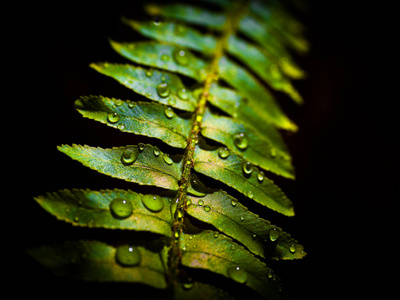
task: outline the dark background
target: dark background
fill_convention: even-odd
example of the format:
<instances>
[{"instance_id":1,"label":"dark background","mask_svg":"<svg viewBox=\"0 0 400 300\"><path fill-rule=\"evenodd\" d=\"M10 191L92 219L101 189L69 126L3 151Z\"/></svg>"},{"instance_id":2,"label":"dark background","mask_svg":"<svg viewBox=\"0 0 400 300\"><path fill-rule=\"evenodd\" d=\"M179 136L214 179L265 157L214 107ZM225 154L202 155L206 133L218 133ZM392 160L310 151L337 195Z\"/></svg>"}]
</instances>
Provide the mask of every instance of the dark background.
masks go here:
<instances>
[{"instance_id":1,"label":"dark background","mask_svg":"<svg viewBox=\"0 0 400 300\"><path fill-rule=\"evenodd\" d=\"M393 285L391 267L399 251L397 234L392 232L396 223L398 200L397 192L399 143L397 129L397 86L393 79L394 64L397 58L393 45L391 9L382 2L372 6L360 1L307 1L308 12L293 11L307 27L307 36L313 48L307 57L298 57L298 62L309 75L307 79L296 84L305 100L305 105L299 108L283 97L282 107L300 127L299 133L284 136L293 155L297 174L296 182L283 181L280 185L296 205L296 217L288 219L271 214L271 219L303 244L308 255L304 260L272 263L273 267L284 281L294 299L375 296L383 299L383 293L388 293ZM132 95L114 82L90 69L88 63L98 61L126 62L109 47L108 38L135 36L119 23L119 16L123 14L134 16L139 14L136 2L117 0L108 4L82 7L80 3L60 2L43 6L38 5L16 7L9 13L13 18L8 27L19 30L6 45L15 66L7 88L12 87L12 96L5 100L20 113L3 112L15 121L10 124L17 137L8 146L12 174L9 189L13 189L11 199L5 199L9 205L3 250L10 244L10 249L3 258L10 257L11 267L8 278L16 287L13 293L23 293L21 285L29 287L30 295L50 297L57 288L56 296L72 296L76 298L92 293L96 296L132 291L125 285L85 283L56 277L28 257L23 251L28 246L79 236L91 238L90 232L59 222L39 208L32 198L39 194L64 188L85 188L98 189L130 186L83 167L56 150L56 145L73 143L109 147L132 143L131 137L81 117L73 108L73 103L79 96L92 94L132 99Z\"/></svg>"}]
</instances>

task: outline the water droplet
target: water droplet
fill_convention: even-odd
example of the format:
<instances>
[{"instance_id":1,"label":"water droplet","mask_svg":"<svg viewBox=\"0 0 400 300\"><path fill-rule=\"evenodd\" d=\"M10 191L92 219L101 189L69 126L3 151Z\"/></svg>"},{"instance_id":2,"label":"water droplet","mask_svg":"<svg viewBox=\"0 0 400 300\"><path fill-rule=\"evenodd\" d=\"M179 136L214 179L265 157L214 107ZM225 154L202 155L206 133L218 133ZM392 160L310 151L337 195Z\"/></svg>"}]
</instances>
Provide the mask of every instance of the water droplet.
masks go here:
<instances>
[{"instance_id":1,"label":"water droplet","mask_svg":"<svg viewBox=\"0 0 400 300\"><path fill-rule=\"evenodd\" d=\"M138 146L140 152L142 152L144 150L145 146L145 144L141 143L139 143Z\"/></svg>"},{"instance_id":2,"label":"water droplet","mask_svg":"<svg viewBox=\"0 0 400 300\"><path fill-rule=\"evenodd\" d=\"M121 106L124 102L124 101L120 99L116 99L114 102L116 106Z\"/></svg>"},{"instance_id":3,"label":"water droplet","mask_svg":"<svg viewBox=\"0 0 400 300\"><path fill-rule=\"evenodd\" d=\"M126 148L123 152L121 158L121 160L124 165L129 165L133 164L136 160L138 156L137 152L136 152L135 148Z\"/></svg>"},{"instance_id":4,"label":"water droplet","mask_svg":"<svg viewBox=\"0 0 400 300\"><path fill-rule=\"evenodd\" d=\"M274 275L273 271L271 270L270 270L267 275L269 279L270 278L271 279Z\"/></svg>"},{"instance_id":5,"label":"water droplet","mask_svg":"<svg viewBox=\"0 0 400 300\"><path fill-rule=\"evenodd\" d=\"M173 161L169 156L167 153L164 153L162 157L163 157L164 161L169 165L170 165L174 162Z\"/></svg>"},{"instance_id":6,"label":"water droplet","mask_svg":"<svg viewBox=\"0 0 400 300\"><path fill-rule=\"evenodd\" d=\"M209 212L211 209L212 208L208 205L206 205L203 207L206 212Z\"/></svg>"},{"instance_id":7,"label":"water droplet","mask_svg":"<svg viewBox=\"0 0 400 300\"><path fill-rule=\"evenodd\" d=\"M178 97L182 100L187 100L189 96L187 90L184 88L180 88L182 89L179 89L177 93Z\"/></svg>"},{"instance_id":8,"label":"water droplet","mask_svg":"<svg viewBox=\"0 0 400 300\"><path fill-rule=\"evenodd\" d=\"M249 190L247 193L247 197L251 199L253 199L254 195L252 192L252 191Z\"/></svg>"},{"instance_id":9,"label":"water droplet","mask_svg":"<svg viewBox=\"0 0 400 300\"><path fill-rule=\"evenodd\" d=\"M180 65L184 65L182 66L188 65L190 61L189 57L185 51L186 50L181 49L178 49L173 52L173 54L174 60Z\"/></svg>"},{"instance_id":10,"label":"water droplet","mask_svg":"<svg viewBox=\"0 0 400 300\"><path fill-rule=\"evenodd\" d=\"M149 98L152 96L152 92L148 91L145 93L145 96Z\"/></svg>"},{"instance_id":11,"label":"water droplet","mask_svg":"<svg viewBox=\"0 0 400 300\"><path fill-rule=\"evenodd\" d=\"M245 134L243 133L239 133L234 135L233 136L233 141L235 145L239 150L243 150L247 149L248 145L248 140Z\"/></svg>"},{"instance_id":12,"label":"water droplet","mask_svg":"<svg viewBox=\"0 0 400 300\"><path fill-rule=\"evenodd\" d=\"M117 129L121 130L122 132L125 128L125 124L121 123L117 125Z\"/></svg>"},{"instance_id":13,"label":"water droplet","mask_svg":"<svg viewBox=\"0 0 400 300\"><path fill-rule=\"evenodd\" d=\"M153 23L155 26L159 26L161 23L161 21L159 17L154 17L153 22Z\"/></svg>"},{"instance_id":14,"label":"water droplet","mask_svg":"<svg viewBox=\"0 0 400 300\"><path fill-rule=\"evenodd\" d=\"M153 152L156 157L158 157L160 153L160 151L156 145L153 149Z\"/></svg>"},{"instance_id":15,"label":"water droplet","mask_svg":"<svg viewBox=\"0 0 400 300\"><path fill-rule=\"evenodd\" d=\"M263 181L265 177L265 176L264 172L260 170L257 174L257 178L260 183L263 182Z\"/></svg>"},{"instance_id":16,"label":"water droplet","mask_svg":"<svg viewBox=\"0 0 400 300\"><path fill-rule=\"evenodd\" d=\"M167 54L163 54L161 57L161 60L165 62L169 60L170 58Z\"/></svg>"},{"instance_id":17,"label":"water droplet","mask_svg":"<svg viewBox=\"0 0 400 300\"><path fill-rule=\"evenodd\" d=\"M174 117L175 114L173 109L171 107L167 107L164 112L166 116L166 117L170 119Z\"/></svg>"},{"instance_id":18,"label":"water droplet","mask_svg":"<svg viewBox=\"0 0 400 300\"><path fill-rule=\"evenodd\" d=\"M274 158L275 158L277 154L277 150L275 148L271 148L270 153L271 157Z\"/></svg>"},{"instance_id":19,"label":"water droplet","mask_svg":"<svg viewBox=\"0 0 400 300\"><path fill-rule=\"evenodd\" d=\"M110 208L113 214L118 217L121 218L126 218L130 216L133 212L133 208L132 203L128 200L121 198L116 198L110 202Z\"/></svg>"},{"instance_id":20,"label":"water droplet","mask_svg":"<svg viewBox=\"0 0 400 300\"><path fill-rule=\"evenodd\" d=\"M231 204L234 208L237 204L237 201L233 200L232 199Z\"/></svg>"},{"instance_id":21,"label":"water droplet","mask_svg":"<svg viewBox=\"0 0 400 300\"><path fill-rule=\"evenodd\" d=\"M189 290L193 288L194 284L195 283L188 281L190 282L186 282L182 284L182 286L185 290Z\"/></svg>"},{"instance_id":22,"label":"water droplet","mask_svg":"<svg viewBox=\"0 0 400 300\"><path fill-rule=\"evenodd\" d=\"M293 243L289 248L289 250L291 253L295 253L296 251L296 247Z\"/></svg>"},{"instance_id":23,"label":"water droplet","mask_svg":"<svg viewBox=\"0 0 400 300\"><path fill-rule=\"evenodd\" d=\"M247 280L248 275L247 274L246 270L243 269L243 268L236 266L238 267L232 267L228 268L227 272L229 277L235 281L239 283L245 283Z\"/></svg>"},{"instance_id":24,"label":"water droplet","mask_svg":"<svg viewBox=\"0 0 400 300\"><path fill-rule=\"evenodd\" d=\"M279 238L280 234L279 230L275 227L274 227L269 230L269 237L271 241L275 241Z\"/></svg>"},{"instance_id":25,"label":"water droplet","mask_svg":"<svg viewBox=\"0 0 400 300\"><path fill-rule=\"evenodd\" d=\"M135 266L139 264L141 259L141 257L140 253L137 248L127 245L122 245L117 248L116 253L116 258L117 262L123 265L128 266Z\"/></svg>"},{"instance_id":26,"label":"water droplet","mask_svg":"<svg viewBox=\"0 0 400 300\"><path fill-rule=\"evenodd\" d=\"M163 83L158 84L157 89L156 87L157 91L157 92L160 97L164 98L168 97L170 93L170 89L167 83L163 82Z\"/></svg>"},{"instance_id":27,"label":"water droplet","mask_svg":"<svg viewBox=\"0 0 400 300\"><path fill-rule=\"evenodd\" d=\"M113 124L118 122L120 119L120 117L118 113L116 112L112 112L114 113L109 113L107 116L107 118L108 122Z\"/></svg>"},{"instance_id":28,"label":"water droplet","mask_svg":"<svg viewBox=\"0 0 400 300\"><path fill-rule=\"evenodd\" d=\"M152 77L153 73L153 70L151 69L149 69L145 71L146 78L147 77Z\"/></svg>"},{"instance_id":29,"label":"water droplet","mask_svg":"<svg viewBox=\"0 0 400 300\"><path fill-rule=\"evenodd\" d=\"M219 234L221 233L217 232L214 232L214 238L218 238Z\"/></svg>"},{"instance_id":30,"label":"water droplet","mask_svg":"<svg viewBox=\"0 0 400 300\"><path fill-rule=\"evenodd\" d=\"M235 250L236 248L234 244L231 244L230 248L231 250Z\"/></svg>"},{"instance_id":31,"label":"water droplet","mask_svg":"<svg viewBox=\"0 0 400 300\"><path fill-rule=\"evenodd\" d=\"M79 220L80 220L78 216L75 216L74 219L75 222L79 222Z\"/></svg>"},{"instance_id":32,"label":"water droplet","mask_svg":"<svg viewBox=\"0 0 400 300\"><path fill-rule=\"evenodd\" d=\"M164 206L164 202L162 198L160 196L156 195L143 195L142 198L142 202L146 208L153 212L158 212L162 210Z\"/></svg>"},{"instance_id":33,"label":"water droplet","mask_svg":"<svg viewBox=\"0 0 400 300\"><path fill-rule=\"evenodd\" d=\"M130 101L128 103L128 107L130 108L134 108L135 107L135 103Z\"/></svg>"},{"instance_id":34,"label":"water droplet","mask_svg":"<svg viewBox=\"0 0 400 300\"><path fill-rule=\"evenodd\" d=\"M241 221L244 221L244 217L242 215L240 218Z\"/></svg>"},{"instance_id":35,"label":"water droplet","mask_svg":"<svg viewBox=\"0 0 400 300\"><path fill-rule=\"evenodd\" d=\"M252 173L253 169L253 165L249 162L244 162L242 165L243 172L248 175L250 175Z\"/></svg>"},{"instance_id":36,"label":"water droplet","mask_svg":"<svg viewBox=\"0 0 400 300\"><path fill-rule=\"evenodd\" d=\"M218 154L220 158L224 159L228 157L230 154L230 150L229 152L228 148L224 147L220 147L218 150Z\"/></svg>"},{"instance_id":37,"label":"water droplet","mask_svg":"<svg viewBox=\"0 0 400 300\"><path fill-rule=\"evenodd\" d=\"M181 36L185 35L187 31L187 29L185 25L181 24L176 24L175 29L174 31L176 35Z\"/></svg>"},{"instance_id":38,"label":"water droplet","mask_svg":"<svg viewBox=\"0 0 400 300\"><path fill-rule=\"evenodd\" d=\"M199 206L203 206L204 205L204 201L200 199L198 202L198 204Z\"/></svg>"}]
</instances>

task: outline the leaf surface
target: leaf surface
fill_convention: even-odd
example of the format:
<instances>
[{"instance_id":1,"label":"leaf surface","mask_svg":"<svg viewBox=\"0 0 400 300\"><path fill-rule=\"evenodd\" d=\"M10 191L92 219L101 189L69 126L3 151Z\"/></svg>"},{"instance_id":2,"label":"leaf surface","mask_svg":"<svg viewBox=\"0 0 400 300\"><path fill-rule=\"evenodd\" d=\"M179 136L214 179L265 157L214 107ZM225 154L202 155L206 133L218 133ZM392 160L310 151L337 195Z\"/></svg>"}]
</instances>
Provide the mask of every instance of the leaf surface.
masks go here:
<instances>
[{"instance_id":1,"label":"leaf surface","mask_svg":"<svg viewBox=\"0 0 400 300\"><path fill-rule=\"evenodd\" d=\"M162 44L152 41L148 41L132 43L119 43L111 40L111 45L115 51L134 62L145 65L158 68L172 72L176 72L200 81L204 81L206 74L205 69L207 65L205 61L197 57L189 51L172 45ZM176 58L180 51L184 51L185 59L177 60Z\"/></svg>"},{"instance_id":2,"label":"leaf surface","mask_svg":"<svg viewBox=\"0 0 400 300\"><path fill-rule=\"evenodd\" d=\"M233 280L246 285L255 290L265 297L276 297L276 299L285 299L286 294L279 291L279 281L273 273L273 271L253 255L224 235L211 231L208 230L196 235L192 235L182 234L180 238L181 245L185 246L182 257L182 264L187 267L206 269L225 276Z\"/></svg>"},{"instance_id":3,"label":"leaf surface","mask_svg":"<svg viewBox=\"0 0 400 300\"><path fill-rule=\"evenodd\" d=\"M171 164L166 163L165 159L169 156L150 145L142 145L143 149L141 152L138 146L117 147L104 149L97 147L84 146L73 144L72 146L66 145L59 146L58 149L72 158L80 162L84 165L99 172L110 176L128 181L137 183L141 185L152 185L161 187L172 190L177 190L179 186L178 181L180 181L182 164L180 156L170 157ZM137 156L136 160L131 164L124 164L122 161L122 154L128 152L133 156ZM154 153L160 153L157 155Z\"/></svg>"},{"instance_id":4,"label":"leaf surface","mask_svg":"<svg viewBox=\"0 0 400 300\"><path fill-rule=\"evenodd\" d=\"M85 117L96 120L125 132L133 133L161 139L166 143L174 147L185 148L191 127L190 120L179 117L174 113L172 109L157 103L123 101L118 99L112 99L100 96L90 96L88 97L82 97L75 102L75 106L81 114ZM165 114L171 113L171 118ZM115 123L114 118L118 119Z\"/></svg>"},{"instance_id":5,"label":"leaf surface","mask_svg":"<svg viewBox=\"0 0 400 300\"><path fill-rule=\"evenodd\" d=\"M230 196L225 192L221 191L217 191L202 197L189 196L190 204L187 209L187 213L195 218L212 225L222 232L240 242L248 248L251 252L264 258L275 259L298 259L305 256L304 247L279 228L273 225L268 221L251 212L236 199Z\"/></svg>"},{"instance_id":6,"label":"leaf surface","mask_svg":"<svg viewBox=\"0 0 400 300\"><path fill-rule=\"evenodd\" d=\"M208 111L204 116L202 127L202 135L209 138L217 141L227 146L232 151L243 156L244 159L267 170L288 178L294 179L294 171L290 161L290 156L284 148L280 139L276 139L275 136L267 136L259 134L258 132L238 121L229 118L216 116ZM242 150L237 147L235 143L235 136L239 134L243 134L248 143L248 147L246 149ZM281 148L276 148L272 145L279 145Z\"/></svg>"},{"instance_id":7,"label":"leaf surface","mask_svg":"<svg viewBox=\"0 0 400 300\"><path fill-rule=\"evenodd\" d=\"M194 111L197 101L190 92L184 85L181 80L176 74L169 72L162 72L158 70L149 69L145 69L141 67L137 67L127 64L101 63L92 63L90 66L97 71L103 74L113 78L122 84L139 94L147 98L172 107L187 111ZM160 94L157 90L160 84L165 84L166 82L168 89L168 93ZM184 89L184 98L182 95Z\"/></svg>"},{"instance_id":8,"label":"leaf surface","mask_svg":"<svg viewBox=\"0 0 400 300\"><path fill-rule=\"evenodd\" d=\"M154 252L142 246L134 246L140 254L140 262L134 266L126 266L119 264L116 260L116 256L117 248L98 241L77 241L75 242L65 242L61 244L51 245L31 249L27 252L41 263L59 275L69 276L80 279L99 281L116 281L133 282L146 284L159 289L164 289L167 285L165 277L164 263L161 258L161 253L167 250L163 249L158 252Z\"/></svg>"},{"instance_id":9,"label":"leaf surface","mask_svg":"<svg viewBox=\"0 0 400 300\"><path fill-rule=\"evenodd\" d=\"M142 198L144 195L128 190L127 191L118 189L97 191L73 189L74 190L64 190L39 196L35 199L44 209L55 216L59 219L79 226L98 227L113 229L122 229L142 231L149 231L170 237L172 220L170 210L170 198L158 196L157 200L162 201L164 207L159 211L155 212L148 209L143 203ZM114 212L116 203L120 202L121 200L128 201L128 205L121 205L127 207L132 208L132 213L125 217L120 217Z\"/></svg>"},{"instance_id":10,"label":"leaf surface","mask_svg":"<svg viewBox=\"0 0 400 300\"><path fill-rule=\"evenodd\" d=\"M218 150L209 151L203 150L197 147L195 151L194 166L195 170L203 174L220 181L237 190L257 202L271 209L288 216L294 216L293 204L282 191L279 187L278 187L270 180L264 176L262 181L259 180L257 167L252 166L248 166L251 170L249 174L244 173L244 164L248 165L245 160L239 156L233 153L224 159L219 157Z\"/></svg>"},{"instance_id":11,"label":"leaf surface","mask_svg":"<svg viewBox=\"0 0 400 300\"><path fill-rule=\"evenodd\" d=\"M243 96L247 98L251 106L258 110L262 116L262 118L280 128L293 131L297 131L297 126L285 115L278 105L269 91L252 75L246 70L226 57L225 56L220 59L219 64L220 76L229 84L238 90Z\"/></svg>"}]
</instances>

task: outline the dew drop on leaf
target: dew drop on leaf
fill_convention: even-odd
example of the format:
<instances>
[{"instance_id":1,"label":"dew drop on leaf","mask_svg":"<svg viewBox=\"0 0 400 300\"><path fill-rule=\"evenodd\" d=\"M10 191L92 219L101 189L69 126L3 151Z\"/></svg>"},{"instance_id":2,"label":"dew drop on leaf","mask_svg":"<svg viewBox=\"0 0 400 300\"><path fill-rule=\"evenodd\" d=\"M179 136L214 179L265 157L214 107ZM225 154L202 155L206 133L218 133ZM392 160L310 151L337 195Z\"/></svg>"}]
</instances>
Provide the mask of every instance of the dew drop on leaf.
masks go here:
<instances>
[{"instance_id":1,"label":"dew drop on leaf","mask_svg":"<svg viewBox=\"0 0 400 300\"><path fill-rule=\"evenodd\" d=\"M153 22L153 23L155 26L159 26L161 23L161 21L159 17L154 17Z\"/></svg>"},{"instance_id":2,"label":"dew drop on leaf","mask_svg":"<svg viewBox=\"0 0 400 300\"><path fill-rule=\"evenodd\" d=\"M257 178L260 183L263 182L263 181L265 177L265 176L264 172L260 170L259 172L258 170L257 177Z\"/></svg>"},{"instance_id":3,"label":"dew drop on leaf","mask_svg":"<svg viewBox=\"0 0 400 300\"><path fill-rule=\"evenodd\" d=\"M178 97L182 100L187 100L189 96L188 97L188 93L186 89L184 88L180 88L182 89L179 89L177 93Z\"/></svg>"},{"instance_id":4,"label":"dew drop on leaf","mask_svg":"<svg viewBox=\"0 0 400 300\"><path fill-rule=\"evenodd\" d=\"M170 58L167 54L163 54L161 57L161 60L165 62L169 60Z\"/></svg>"},{"instance_id":5,"label":"dew drop on leaf","mask_svg":"<svg viewBox=\"0 0 400 300\"><path fill-rule=\"evenodd\" d=\"M240 133L233 135L233 141L236 147L240 150L246 150L248 146L248 140L245 134L243 133Z\"/></svg>"},{"instance_id":6,"label":"dew drop on leaf","mask_svg":"<svg viewBox=\"0 0 400 300\"><path fill-rule=\"evenodd\" d=\"M153 70L151 69L149 69L145 71L145 75L148 77L152 77L153 73Z\"/></svg>"},{"instance_id":7,"label":"dew drop on leaf","mask_svg":"<svg viewBox=\"0 0 400 300\"><path fill-rule=\"evenodd\" d=\"M219 232L214 232L214 238L218 238L219 234Z\"/></svg>"},{"instance_id":8,"label":"dew drop on leaf","mask_svg":"<svg viewBox=\"0 0 400 300\"><path fill-rule=\"evenodd\" d=\"M233 200L232 199L231 204L234 208L237 204L237 201Z\"/></svg>"},{"instance_id":9,"label":"dew drop on leaf","mask_svg":"<svg viewBox=\"0 0 400 300\"><path fill-rule=\"evenodd\" d=\"M164 112L166 116L166 117L170 119L173 118L175 114L172 108L171 107L167 107Z\"/></svg>"},{"instance_id":10,"label":"dew drop on leaf","mask_svg":"<svg viewBox=\"0 0 400 300\"><path fill-rule=\"evenodd\" d=\"M138 144L139 150L141 152L144 150L145 146L145 144L141 143Z\"/></svg>"},{"instance_id":11,"label":"dew drop on leaf","mask_svg":"<svg viewBox=\"0 0 400 300\"><path fill-rule=\"evenodd\" d=\"M247 274L246 270L240 267L229 267L227 271L229 277L235 281L239 283L245 283L247 280L248 275Z\"/></svg>"},{"instance_id":12,"label":"dew drop on leaf","mask_svg":"<svg viewBox=\"0 0 400 300\"><path fill-rule=\"evenodd\" d=\"M295 253L296 252L296 248L294 244L293 244L289 247L289 251L292 253Z\"/></svg>"},{"instance_id":13,"label":"dew drop on leaf","mask_svg":"<svg viewBox=\"0 0 400 300\"><path fill-rule=\"evenodd\" d=\"M206 212L210 212L211 211L211 207L208 205L206 205L203 207Z\"/></svg>"},{"instance_id":14,"label":"dew drop on leaf","mask_svg":"<svg viewBox=\"0 0 400 300\"><path fill-rule=\"evenodd\" d=\"M117 128L122 131L125 129L125 124L121 123L117 125Z\"/></svg>"},{"instance_id":15,"label":"dew drop on leaf","mask_svg":"<svg viewBox=\"0 0 400 300\"><path fill-rule=\"evenodd\" d=\"M136 160L138 156L134 148L126 148L122 154L121 159L122 163L125 165L129 165L133 164Z\"/></svg>"},{"instance_id":16,"label":"dew drop on leaf","mask_svg":"<svg viewBox=\"0 0 400 300\"><path fill-rule=\"evenodd\" d=\"M122 245L117 248L116 253L116 261L122 265L129 266L135 266L139 264L141 259L141 257L140 253L137 248L127 245Z\"/></svg>"},{"instance_id":17,"label":"dew drop on leaf","mask_svg":"<svg viewBox=\"0 0 400 300\"><path fill-rule=\"evenodd\" d=\"M279 230L275 227L273 229L272 227L269 231L269 237L271 241L275 241L279 238L280 234Z\"/></svg>"},{"instance_id":18,"label":"dew drop on leaf","mask_svg":"<svg viewBox=\"0 0 400 300\"><path fill-rule=\"evenodd\" d=\"M153 153L157 158L159 156L160 152L160 151L156 145L153 149Z\"/></svg>"},{"instance_id":19,"label":"dew drop on leaf","mask_svg":"<svg viewBox=\"0 0 400 300\"><path fill-rule=\"evenodd\" d=\"M247 193L247 197L251 199L253 199L254 195L252 192L252 191L249 190Z\"/></svg>"},{"instance_id":20,"label":"dew drop on leaf","mask_svg":"<svg viewBox=\"0 0 400 300\"><path fill-rule=\"evenodd\" d=\"M243 172L248 175L250 175L252 173L253 169L253 165L249 162L244 162L242 165Z\"/></svg>"},{"instance_id":21,"label":"dew drop on leaf","mask_svg":"<svg viewBox=\"0 0 400 300\"><path fill-rule=\"evenodd\" d=\"M276 149L275 148L271 148L270 153L271 157L274 158L276 157L277 153Z\"/></svg>"},{"instance_id":22,"label":"dew drop on leaf","mask_svg":"<svg viewBox=\"0 0 400 300\"><path fill-rule=\"evenodd\" d=\"M220 158L224 159L228 157L230 154L230 150L229 152L228 148L224 147L220 147L218 150L218 154Z\"/></svg>"},{"instance_id":23,"label":"dew drop on leaf","mask_svg":"<svg viewBox=\"0 0 400 300\"><path fill-rule=\"evenodd\" d=\"M193 288L194 284L195 283L188 281L190 282L186 282L182 284L182 286L185 290L189 290Z\"/></svg>"},{"instance_id":24,"label":"dew drop on leaf","mask_svg":"<svg viewBox=\"0 0 400 300\"><path fill-rule=\"evenodd\" d=\"M185 50L182 49L178 49L174 51L173 55L174 59L179 65L183 65L184 66L189 64L190 60Z\"/></svg>"},{"instance_id":25,"label":"dew drop on leaf","mask_svg":"<svg viewBox=\"0 0 400 300\"><path fill-rule=\"evenodd\" d=\"M164 206L164 202L162 198L160 196L156 195L143 195L142 198L142 202L145 207L149 210L153 212L158 212L162 210Z\"/></svg>"},{"instance_id":26,"label":"dew drop on leaf","mask_svg":"<svg viewBox=\"0 0 400 300\"><path fill-rule=\"evenodd\" d=\"M164 98L168 97L170 93L170 89L167 83L163 82L163 83L158 84L157 89L156 87L157 91L157 92L160 97Z\"/></svg>"},{"instance_id":27,"label":"dew drop on leaf","mask_svg":"<svg viewBox=\"0 0 400 300\"><path fill-rule=\"evenodd\" d=\"M108 122L113 124L118 122L120 119L120 117L118 113L116 112L112 112L114 113L109 113L107 116L107 118Z\"/></svg>"},{"instance_id":28,"label":"dew drop on leaf","mask_svg":"<svg viewBox=\"0 0 400 300\"><path fill-rule=\"evenodd\" d=\"M167 153L164 153L162 157L163 157L163 160L169 165L170 165L174 162L173 161L169 156Z\"/></svg>"},{"instance_id":29,"label":"dew drop on leaf","mask_svg":"<svg viewBox=\"0 0 400 300\"><path fill-rule=\"evenodd\" d=\"M200 199L198 202L198 204L199 206L203 206L204 205L204 201Z\"/></svg>"},{"instance_id":30,"label":"dew drop on leaf","mask_svg":"<svg viewBox=\"0 0 400 300\"><path fill-rule=\"evenodd\" d=\"M113 214L118 217L121 218L125 218L129 217L132 213L133 212L133 208L132 203L128 200L121 198L116 198L110 202L110 208Z\"/></svg>"}]
</instances>

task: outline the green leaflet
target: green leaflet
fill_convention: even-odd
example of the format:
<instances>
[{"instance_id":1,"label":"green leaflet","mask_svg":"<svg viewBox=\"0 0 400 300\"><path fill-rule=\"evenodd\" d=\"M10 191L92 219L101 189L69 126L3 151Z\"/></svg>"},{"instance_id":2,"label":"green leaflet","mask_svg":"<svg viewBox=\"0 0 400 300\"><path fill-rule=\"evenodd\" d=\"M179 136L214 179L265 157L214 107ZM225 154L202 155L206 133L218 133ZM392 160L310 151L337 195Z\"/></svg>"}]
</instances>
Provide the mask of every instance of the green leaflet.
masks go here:
<instances>
[{"instance_id":1,"label":"green leaflet","mask_svg":"<svg viewBox=\"0 0 400 300\"><path fill-rule=\"evenodd\" d=\"M213 225L219 230L231 237L237 240L247 247L251 252L264 258L275 259L299 259L306 256L302 246L288 234L284 232L279 228L270 224L270 222L261 218L257 215L251 212L236 199L230 196L226 192L220 191L201 197L189 196L190 204L187 210L188 214L202 221Z\"/></svg>"},{"instance_id":2,"label":"green leaflet","mask_svg":"<svg viewBox=\"0 0 400 300\"><path fill-rule=\"evenodd\" d=\"M294 212L292 203L282 191L270 180L262 174L262 180L259 180L259 173L256 167L249 164L239 156L233 153L225 158L220 158L218 150L210 151L203 150L197 147L195 151L194 166L195 170L203 174L220 181L237 190L257 202L287 216L293 216Z\"/></svg>"},{"instance_id":3,"label":"green leaflet","mask_svg":"<svg viewBox=\"0 0 400 300\"><path fill-rule=\"evenodd\" d=\"M282 147L283 143L280 139L274 139L274 135L268 136L262 135L250 127L230 118L216 116L209 112L206 112L204 116L202 128L202 135L209 138L217 141L227 146L232 151L243 156L244 159L267 170L288 178L294 179L294 171L290 161L290 156L286 150ZM236 143L236 135L243 135L249 145L244 149L239 149ZM275 148L275 145L279 145L279 148Z\"/></svg>"},{"instance_id":4,"label":"green leaflet","mask_svg":"<svg viewBox=\"0 0 400 300\"><path fill-rule=\"evenodd\" d=\"M170 198L157 196L157 200L162 202L162 209L156 212L149 210L144 204L143 197L149 197L135 192L116 189L96 191L74 189L72 190L64 190L39 196L35 199L44 209L55 216L59 219L79 226L100 227L111 229L124 229L142 231L149 231L170 237L172 220L170 210ZM128 213L125 212L128 208Z\"/></svg>"},{"instance_id":5,"label":"green leaflet","mask_svg":"<svg viewBox=\"0 0 400 300\"><path fill-rule=\"evenodd\" d=\"M182 260L182 264L187 267L206 269L225 276L239 283L244 284L255 290L265 297L276 299L285 299L286 295L281 289L280 281L266 265L247 251L241 246L232 241L229 237L208 230L196 235L181 234L180 241L183 248Z\"/></svg>"},{"instance_id":6,"label":"green leaflet","mask_svg":"<svg viewBox=\"0 0 400 300\"><path fill-rule=\"evenodd\" d=\"M151 69L146 69L126 64L98 63L92 63L90 66L97 71L103 74L114 78L122 84L147 98L172 107L188 111L193 111L196 105L197 100L193 96L189 90L185 87L178 75L168 72L163 72ZM163 89L164 93L160 93L160 85L164 84L168 85Z\"/></svg>"},{"instance_id":7,"label":"green leaflet","mask_svg":"<svg viewBox=\"0 0 400 300\"><path fill-rule=\"evenodd\" d=\"M117 99L112 99L100 96L90 96L88 97L82 97L75 102L75 106L81 114L85 117L96 120L125 132L133 133L161 139L166 143L174 147L185 148L191 127L190 120L179 117L171 109L156 103L138 102L124 101Z\"/></svg>"},{"instance_id":8,"label":"green leaflet","mask_svg":"<svg viewBox=\"0 0 400 300\"><path fill-rule=\"evenodd\" d=\"M119 43L114 41L110 41L111 45L115 51L134 62L161 69L179 73L188 76L197 80L202 81L205 79L206 73L205 69L207 65L206 62L192 54L191 52L182 48L150 41L131 43Z\"/></svg>"},{"instance_id":9,"label":"green leaflet","mask_svg":"<svg viewBox=\"0 0 400 300\"><path fill-rule=\"evenodd\" d=\"M250 105L260 112L260 116L265 120L280 128L293 131L297 131L297 126L283 113L271 94L257 79L246 70L226 57L222 57L219 62L219 66L220 76L229 84L235 88L245 97L249 100Z\"/></svg>"},{"instance_id":10,"label":"green leaflet","mask_svg":"<svg viewBox=\"0 0 400 300\"><path fill-rule=\"evenodd\" d=\"M117 262L116 257L117 248L98 241L77 241L75 242L64 242L63 244L44 246L28 250L28 253L41 263L59 275L65 275L80 279L100 281L119 281L143 283L159 289L164 289L166 286L164 263L161 258L166 255L161 253L168 249L160 249L159 252L153 252L145 247L133 244L132 246L139 252L139 262L134 266L126 266Z\"/></svg>"},{"instance_id":11,"label":"green leaflet","mask_svg":"<svg viewBox=\"0 0 400 300\"><path fill-rule=\"evenodd\" d=\"M141 151L138 146L130 146L106 149L91 147L86 145L82 146L73 144L72 146L64 145L58 147L59 150L74 159L79 161L84 165L101 173L117 178L143 185L152 185L161 187L172 190L177 190L181 174L182 163L179 157L169 157L168 154L163 153L156 148L148 144L142 145L143 149ZM124 159L128 163L123 163Z\"/></svg>"},{"instance_id":12,"label":"green leaflet","mask_svg":"<svg viewBox=\"0 0 400 300\"><path fill-rule=\"evenodd\" d=\"M220 13L217 13L198 6L194 6L183 3L178 4L158 5L151 4L146 6L146 9L151 15L162 16L179 20L191 24L206 26L211 29L217 29L221 30L226 22L226 16Z\"/></svg>"}]
</instances>

